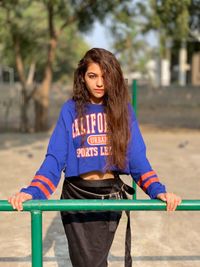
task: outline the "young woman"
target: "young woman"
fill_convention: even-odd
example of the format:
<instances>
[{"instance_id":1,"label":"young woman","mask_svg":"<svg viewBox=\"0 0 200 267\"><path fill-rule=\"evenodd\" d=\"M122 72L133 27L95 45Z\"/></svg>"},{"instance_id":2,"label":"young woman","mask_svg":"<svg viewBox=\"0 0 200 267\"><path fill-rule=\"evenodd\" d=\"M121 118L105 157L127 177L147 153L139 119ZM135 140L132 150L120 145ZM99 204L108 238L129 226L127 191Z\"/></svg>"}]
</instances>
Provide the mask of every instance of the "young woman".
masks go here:
<instances>
[{"instance_id":1,"label":"young woman","mask_svg":"<svg viewBox=\"0 0 200 267\"><path fill-rule=\"evenodd\" d=\"M129 101L128 90L119 63L113 54L105 49L93 48L86 53L79 63L74 76L73 98L67 101L62 108L55 128L50 140L45 159L30 185L8 199L15 209L22 210L22 202L32 199L47 199L55 190L59 182L62 170L65 175L61 199L93 199L126 198L126 192L133 194L133 189L124 184L119 178L120 174L130 174L138 185L153 199L157 198L167 202L167 211L174 211L181 201L180 197L172 193L167 193L164 185L160 183L156 173L152 168L146 156L146 148L133 110ZM73 267L106 267L108 255L121 214L121 212L83 212L61 212L61 216L68 242L70 257ZM130 247L126 248L125 266L131 266Z\"/></svg>"}]
</instances>

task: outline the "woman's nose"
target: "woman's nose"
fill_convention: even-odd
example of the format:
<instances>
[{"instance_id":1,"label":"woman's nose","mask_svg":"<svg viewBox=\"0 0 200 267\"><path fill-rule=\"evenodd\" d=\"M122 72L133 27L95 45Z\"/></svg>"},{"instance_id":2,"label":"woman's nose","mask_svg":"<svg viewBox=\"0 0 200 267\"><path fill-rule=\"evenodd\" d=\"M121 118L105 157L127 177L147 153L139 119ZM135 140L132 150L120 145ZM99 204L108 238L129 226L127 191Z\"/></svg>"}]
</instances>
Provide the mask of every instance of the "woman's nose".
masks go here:
<instances>
[{"instance_id":1,"label":"woman's nose","mask_svg":"<svg viewBox=\"0 0 200 267\"><path fill-rule=\"evenodd\" d=\"M103 78L99 77L97 80L97 85L98 87L102 87L103 85Z\"/></svg>"}]
</instances>

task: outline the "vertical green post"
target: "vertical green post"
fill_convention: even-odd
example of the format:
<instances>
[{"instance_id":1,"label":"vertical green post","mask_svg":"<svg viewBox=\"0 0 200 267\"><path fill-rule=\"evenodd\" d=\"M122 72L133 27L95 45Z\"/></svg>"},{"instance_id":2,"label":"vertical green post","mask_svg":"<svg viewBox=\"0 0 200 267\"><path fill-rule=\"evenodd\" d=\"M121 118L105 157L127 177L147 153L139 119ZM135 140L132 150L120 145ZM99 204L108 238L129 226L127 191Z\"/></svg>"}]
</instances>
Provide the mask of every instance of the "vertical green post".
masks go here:
<instances>
[{"instance_id":1,"label":"vertical green post","mask_svg":"<svg viewBox=\"0 0 200 267\"><path fill-rule=\"evenodd\" d=\"M138 80L134 79L132 85L132 103L134 111L137 117L137 81Z\"/></svg>"},{"instance_id":2,"label":"vertical green post","mask_svg":"<svg viewBox=\"0 0 200 267\"><path fill-rule=\"evenodd\" d=\"M135 78L132 83L132 104L134 111L137 117L137 81ZM135 194L133 195L133 199L136 200L137 198L137 193L136 188L137 190L136 184L133 180L133 185L132 185L135 190Z\"/></svg>"},{"instance_id":3,"label":"vertical green post","mask_svg":"<svg viewBox=\"0 0 200 267\"><path fill-rule=\"evenodd\" d=\"M43 266L42 251L42 211L36 210L32 211L31 212L31 227L32 245L32 267L41 267Z\"/></svg>"}]
</instances>

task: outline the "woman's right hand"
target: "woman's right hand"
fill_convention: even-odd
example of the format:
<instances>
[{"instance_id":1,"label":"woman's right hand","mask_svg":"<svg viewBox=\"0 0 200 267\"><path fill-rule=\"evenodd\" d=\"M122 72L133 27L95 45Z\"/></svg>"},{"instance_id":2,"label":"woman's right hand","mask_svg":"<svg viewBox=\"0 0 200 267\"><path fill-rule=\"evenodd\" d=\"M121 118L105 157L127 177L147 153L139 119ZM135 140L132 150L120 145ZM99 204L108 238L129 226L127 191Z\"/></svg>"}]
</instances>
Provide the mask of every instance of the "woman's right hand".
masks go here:
<instances>
[{"instance_id":1,"label":"woman's right hand","mask_svg":"<svg viewBox=\"0 0 200 267\"><path fill-rule=\"evenodd\" d=\"M22 211L23 209L22 203L28 200L31 200L32 199L32 195L28 194L29 193L20 192L18 193L17 193L14 195L8 198L8 202L12 205L13 209L17 209L18 211Z\"/></svg>"}]
</instances>

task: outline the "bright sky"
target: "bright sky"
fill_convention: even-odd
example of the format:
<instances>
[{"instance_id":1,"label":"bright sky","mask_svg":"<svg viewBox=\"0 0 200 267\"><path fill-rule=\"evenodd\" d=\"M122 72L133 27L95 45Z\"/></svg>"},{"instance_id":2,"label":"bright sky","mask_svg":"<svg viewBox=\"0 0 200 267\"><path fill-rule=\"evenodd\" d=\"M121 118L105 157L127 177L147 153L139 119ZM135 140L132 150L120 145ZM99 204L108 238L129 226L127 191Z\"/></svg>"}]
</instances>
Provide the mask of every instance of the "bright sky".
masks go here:
<instances>
[{"instance_id":1,"label":"bright sky","mask_svg":"<svg viewBox=\"0 0 200 267\"><path fill-rule=\"evenodd\" d=\"M110 46L111 40L111 39L109 40L108 32L104 26L97 22L94 25L93 30L85 36L86 40L90 46L90 48L95 47L103 48L108 50L111 49L111 44Z\"/></svg>"}]
</instances>

